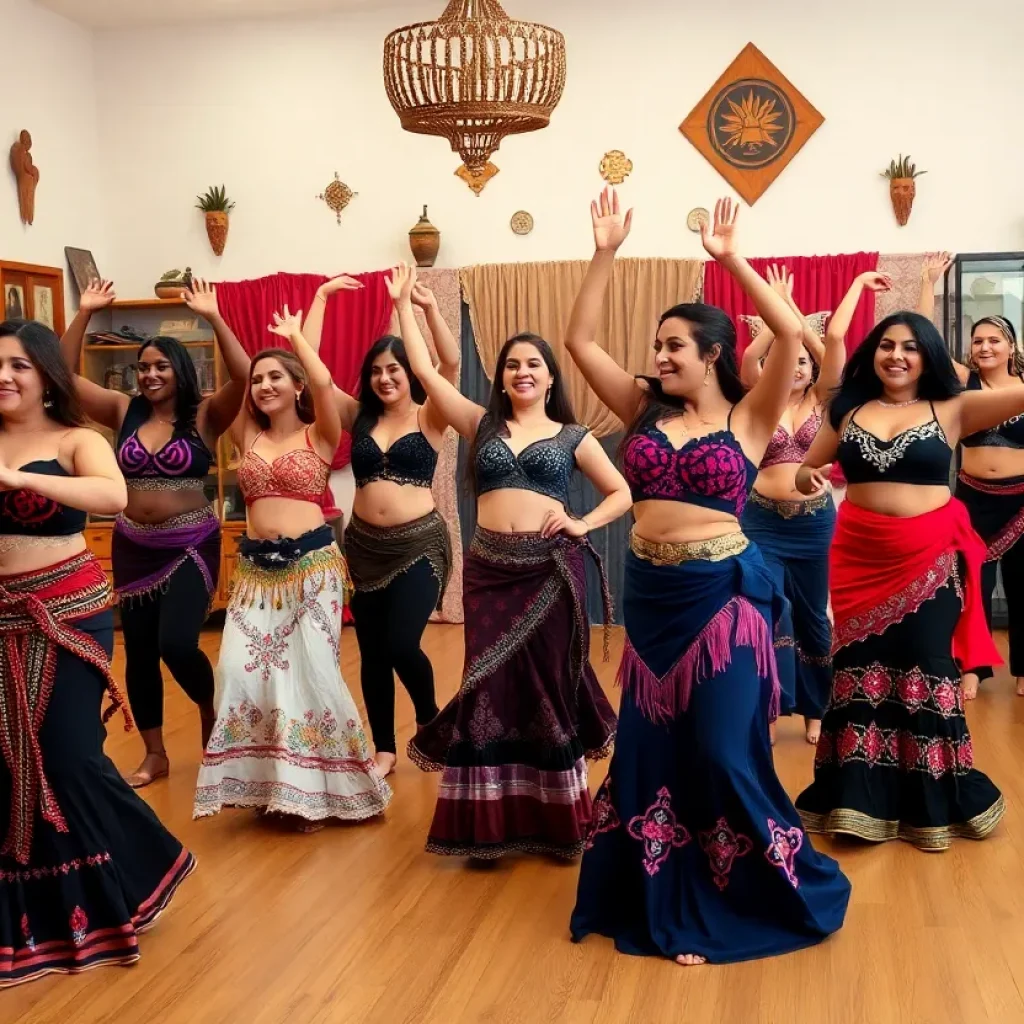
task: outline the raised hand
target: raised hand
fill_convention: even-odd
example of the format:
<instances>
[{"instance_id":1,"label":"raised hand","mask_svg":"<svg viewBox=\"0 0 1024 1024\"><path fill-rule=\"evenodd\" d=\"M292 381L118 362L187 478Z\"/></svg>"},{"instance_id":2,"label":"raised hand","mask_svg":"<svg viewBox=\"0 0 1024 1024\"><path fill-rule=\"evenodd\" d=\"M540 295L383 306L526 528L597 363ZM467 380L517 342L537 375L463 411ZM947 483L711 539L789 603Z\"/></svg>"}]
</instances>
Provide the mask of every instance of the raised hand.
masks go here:
<instances>
[{"instance_id":1,"label":"raised hand","mask_svg":"<svg viewBox=\"0 0 1024 1024\"><path fill-rule=\"evenodd\" d=\"M945 252L930 254L924 260L921 273L923 279L927 279L934 286L940 278L944 276L954 258L953 254Z\"/></svg>"},{"instance_id":2,"label":"raised hand","mask_svg":"<svg viewBox=\"0 0 1024 1024\"><path fill-rule=\"evenodd\" d=\"M343 274L330 279L319 287L319 291L326 297L339 291L348 290L358 290L364 287L361 282L350 276Z\"/></svg>"},{"instance_id":3,"label":"raised hand","mask_svg":"<svg viewBox=\"0 0 1024 1024\"><path fill-rule=\"evenodd\" d=\"M892 282L891 277L887 274L879 272L864 272L858 278L866 289L873 292L883 292L891 290L892 286Z\"/></svg>"},{"instance_id":4,"label":"raised hand","mask_svg":"<svg viewBox=\"0 0 1024 1024\"><path fill-rule=\"evenodd\" d=\"M113 282L104 279L90 281L87 288L80 294L79 310L92 313L108 306L117 298Z\"/></svg>"},{"instance_id":5,"label":"raised hand","mask_svg":"<svg viewBox=\"0 0 1024 1024\"><path fill-rule=\"evenodd\" d=\"M394 302L411 302L413 290L416 283L416 268L401 262L394 268L386 279L387 288L391 297Z\"/></svg>"},{"instance_id":6,"label":"raised hand","mask_svg":"<svg viewBox=\"0 0 1024 1024\"><path fill-rule=\"evenodd\" d=\"M591 203L591 211L596 250L616 252L630 234L633 210L631 209L623 216L620 211L619 199L615 189L606 187L601 194L598 200Z\"/></svg>"},{"instance_id":7,"label":"raised hand","mask_svg":"<svg viewBox=\"0 0 1024 1024\"><path fill-rule=\"evenodd\" d=\"M437 299L433 292L427 287L417 281L412 290L411 297L413 304L421 308L425 312L432 308L437 309Z\"/></svg>"},{"instance_id":8,"label":"raised hand","mask_svg":"<svg viewBox=\"0 0 1024 1024\"><path fill-rule=\"evenodd\" d=\"M274 312L273 317L274 322L268 326L268 331L279 336L290 339L295 335L301 333L302 317L302 310L294 314L290 313L288 305L284 305L283 313Z\"/></svg>"},{"instance_id":9,"label":"raised hand","mask_svg":"<svg viewBox=\"0 0 1024 1024\"><path fill-rule=\"evenodd\" d=\"M730 197L716 201L713 224L709 225L706 221L701 221L701 234L703 247L710 256L718 261L736 256L738 252L736 234L736 223L739 211L739 203L734 204Z\"/></svg>"},{"instance_id":10,"label":"raised hand","mask_svg":"<svg viewBox=\"0 0 1024 1024\"><path fill-rule=\"evenodd\" d=\"M790 300L793 294L794 279L792 274L785 265L780 266L773 264L767 268L767 281L776 292L785 299Z\"/></svg>"},{"instance_id":11,"label":"raised hand","mask_svg":"<svg viewBox=\"0 0 1024 1024\"><path fill-rule=\"evenodd\" d=\"M183 289L182 298L191 311L208 320L219 317L219 308L215 286L199 278L192 278L192 289Z\"/></svg>"}]
</instances>

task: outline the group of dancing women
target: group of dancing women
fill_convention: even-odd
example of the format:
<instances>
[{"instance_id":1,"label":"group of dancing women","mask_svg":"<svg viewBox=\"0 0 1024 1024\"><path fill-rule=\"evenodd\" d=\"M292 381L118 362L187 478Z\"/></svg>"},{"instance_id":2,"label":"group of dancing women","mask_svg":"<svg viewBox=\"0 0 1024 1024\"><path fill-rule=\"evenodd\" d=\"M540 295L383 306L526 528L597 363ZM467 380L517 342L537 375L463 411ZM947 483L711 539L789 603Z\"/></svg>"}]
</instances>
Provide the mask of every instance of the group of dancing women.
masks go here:
<instances>
[{"instance_id":1,"label":"group of dancing women","mask_svg":"<svg viewBox=\"0 0 1024 1024\"><path fill-rule=\"evenodd\" d=\"M634 377L597 344L607 288L632 219L609 189L591 206L595 250L563 341L590 388L627 427L616 462L575 417L553 348L534 333L512 336L500 350L486 407L459 393L457 343L415 270L401 265L388 278L396 326L367 352L355 396L338 389L318 354L327 303L361 284L345 275L323 284L306 313L280 310L269 328L288 343L249 357L219 312L215 288L196 280L183 299L212 325L229 380L205 397L185 347L170 337L144 341L138 353L139 395L130 399L75 374L90 316L115 298L109 281L90 285L63 340L35 321L0 325L0 986L138 959L138 934L158 917L195 863L136 793L170 772L162 731L162 662L197 707L203 751L193 815L247 807L276 826L307 832L384 813L396 762L395 674L408 691L418 725L407 757L440 777L428 851L490 860L515 852L582 859L570 937L607 936L619 951L695 965L774 956L817 943L843 926L851 886L834 860L815 850L808 833L906 841L925 851L992 833L1005 809L1000 791L976 768L963 706L1000 661L989 630L997 564L1011 610L1010 671L1024 689L1024 360L1012 324L998 316L975 323L967 367L955 364L928 315L947 255L925 262L920 310L886 316L847 357L846 335L862 292L891 287L882 273L857 277L820 338L796 307L786 267L760 277L738 251L736 206L723 199L702 234L704 248L748 296L763 324L739 365L735 324L714 306L685 302L664 311L653 342L653 374ZM451 577L452 543L431 494L444 434L451 427L466 441L477 525L464 562L465 656L461 685L441 709L421 636ZM591 668L586 562L602 566L588 535L633 510L621 601L625 632L617 716ZM198 643L220 567L220 523L203 490L224 434L236 448L247 516L215 671ZM814 781L793 803L773 768L774 723L780 714L799 714L815 753ZM325 519L331 459L344 430L351 434L356 497L342 547ZM139 725L143 762L123 779L103 752L105 723L116 710ZM372 748L339 667L343 605L351 599ZM113 516L113 590L82 537L87 515ZM124 633L127 703L110 672L115 599ZM585 515L570 511L569 484L578 469L602 497ZM587 763L613 751L608 773L592 798ZM847 488L837 513L829 477L839 465ZM956 446L964 448L956 499L949 490ZM85 425L87 418L114 432L114 447ZM419 330L415 306L423 312L433 347Z\"/></svg>"}]
</instances>

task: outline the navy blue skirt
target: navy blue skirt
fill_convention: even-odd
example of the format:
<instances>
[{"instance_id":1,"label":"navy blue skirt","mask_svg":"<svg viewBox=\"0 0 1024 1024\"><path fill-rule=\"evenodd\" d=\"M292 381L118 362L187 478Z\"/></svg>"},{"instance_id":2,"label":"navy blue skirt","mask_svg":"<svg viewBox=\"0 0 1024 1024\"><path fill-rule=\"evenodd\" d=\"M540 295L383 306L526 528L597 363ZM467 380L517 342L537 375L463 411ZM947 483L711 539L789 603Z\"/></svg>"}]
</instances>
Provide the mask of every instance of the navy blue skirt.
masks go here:
<instances>
[{"instance_id":1,"label":"navy blue skirt","mask_svg":"<svg viewBox=\"0 0 1024 1024\"><path fill-rule=\"evenodd\" d=\"M851 888L835 861L815 852L773 768L768 726L776 686L771 637L784 603L760 554L752 545L745 553L717 562L699 560L661 567L627 554L624 605L627 645L620 677L624 685L616 747L608 776L597 795L570 928L574 942L592 933L611 937L621 953L670 957L693 953L719 964L782 954L817 943L842 926Z\"/></svg>"}]
</instances>

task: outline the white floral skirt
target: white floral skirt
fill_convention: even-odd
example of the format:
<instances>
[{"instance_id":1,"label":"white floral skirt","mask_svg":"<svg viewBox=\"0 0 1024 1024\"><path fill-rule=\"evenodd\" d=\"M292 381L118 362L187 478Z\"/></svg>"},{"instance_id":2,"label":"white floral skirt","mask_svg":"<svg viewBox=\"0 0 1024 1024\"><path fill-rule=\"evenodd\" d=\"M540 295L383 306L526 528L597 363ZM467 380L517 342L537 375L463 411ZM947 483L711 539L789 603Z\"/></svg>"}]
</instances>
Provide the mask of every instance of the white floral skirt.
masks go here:
<instances>
[{"instance_id":1,"label":"white floral skirt","mask_svg":"<svg viewBox=\"0 0 1024 1024\"><path fill-rule=\"evenodd\" d=\"M339 670L339 644L347 578L343 558L335 544L305 554L286 568L265 569L241 555L227 612L217 673L217 719L198 777L194 817L214 815L226 806L259 808L312 820L328 819L359 820L381 814L392 796L389 786L375 773L357 708Z\"/></svg>"}]
</instances>

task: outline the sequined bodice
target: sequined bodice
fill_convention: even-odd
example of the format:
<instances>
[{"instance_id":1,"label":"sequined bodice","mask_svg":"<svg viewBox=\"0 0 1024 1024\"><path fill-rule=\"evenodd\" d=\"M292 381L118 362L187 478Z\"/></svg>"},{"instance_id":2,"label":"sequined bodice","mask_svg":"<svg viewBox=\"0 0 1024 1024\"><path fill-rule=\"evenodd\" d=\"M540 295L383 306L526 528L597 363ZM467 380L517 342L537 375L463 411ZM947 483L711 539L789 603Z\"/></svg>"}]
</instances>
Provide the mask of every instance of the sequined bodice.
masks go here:
<instances>
[{"instance_id":1,"label":"sequined bodice","mask_svg":"<svg viewBox=\"0 0 1024 1024\"><path fill-rule=\"evenodd\" d=\"M70 536L82 532L85 528L87 517L85 512L61 504L34 491L24 489L13 491L0 491L0 536L51 537ZM35 461L19 467L20 471L52 476L70 476L56 459Z\"/></svg>"},{"instance_id":2,"label":"sequined bodice","mask_svg":"<svg viewBox=\"0 0 1024 1024\"><path fill-rule=\"evenodd\" d=\"M377 481L387 481L427 488L431 487L438 460L438 454L421 431L414 431L399 438L384 452L369 432L361 433L353 440L351 448L351 463L356 486L360 488Z\"/></svg>"},{"instance_id":3,"label":"sequined bodice","mask_svg":"<svg viewBox=\"0 0 1024 1024\"><path fill-rule=\"evenodd\" d=\"M649 500L677 501L740 516L758 470L744 453L737 439L728 428L689 440L676 450L663 430L652 424L631 436L624 447L623 468L634 502Z\"/></svg>"},{"instance_id":4,"label":"sequined bodice","mask_svg":"<svg viewBox=\"0 0 1024 1024\"><path fill-rule=\"evenodd\" d=\"M974 434L961 439L961 444L966 448L991 447L1014 449L1024 449L1024 414L1018 414L995 427ZM967 386L967 390L981 390L983 385L977 372L971 372Z\"/></svg>"},{"instance_id":5,"label":"sequined bodice","mask_svg":"<svg viewBox=\"0 0 1024 1024\"><path fill-rule=\"evenodd\" d=\"M238 467L238 481L248 506L260 498L278 497L320 504L329 480L330 466L311 446L308 429L305 433L305 447L293 449L268 462L255 452L255 445L261 435L257 435Z\"/></svg>"},{"instance_id":6,"label":"sequined bodice","mask_svg":"<svg viewBox=\"0 0 1024 1024\"><path fill-rule=\"evenodd\" d=\"M498 489L515 489L532 491L552 498L567 506L569 499L569 486L575 466L575 451L587 433L587 428L576 424L566 424L554 438L541 439L530 444L516 455L502 436L494 436L478 448L476 459L477 482L480 495Z\"/></svg>"},{"instance_id":7,"label":"sequined bodice","mask_svg":"<svg viewBox=\"0 0 1024 1024\"><path fill-rule=\"evenodd\" d=\"M952 452L933 410L933 418L929 422L903 430L888 441L880 439L857 424L853 415L843 432L837 451L837 459L849 484L884 482L937 486L948 484L952 456Z\"/></svg>"},{"instance_id":8,"label":"sequined bodice","mask_svg":"<svg viewBox=\"0 0 1024 1024\"><path fill-rule=\"evenodd\" d=\"M822 423L822 413L817 407L809 418L805 420L795 432L791 435L780 423L768 445L760 465L761 469L783 464L802 464Z\"/></svg>"}]
</instances>

